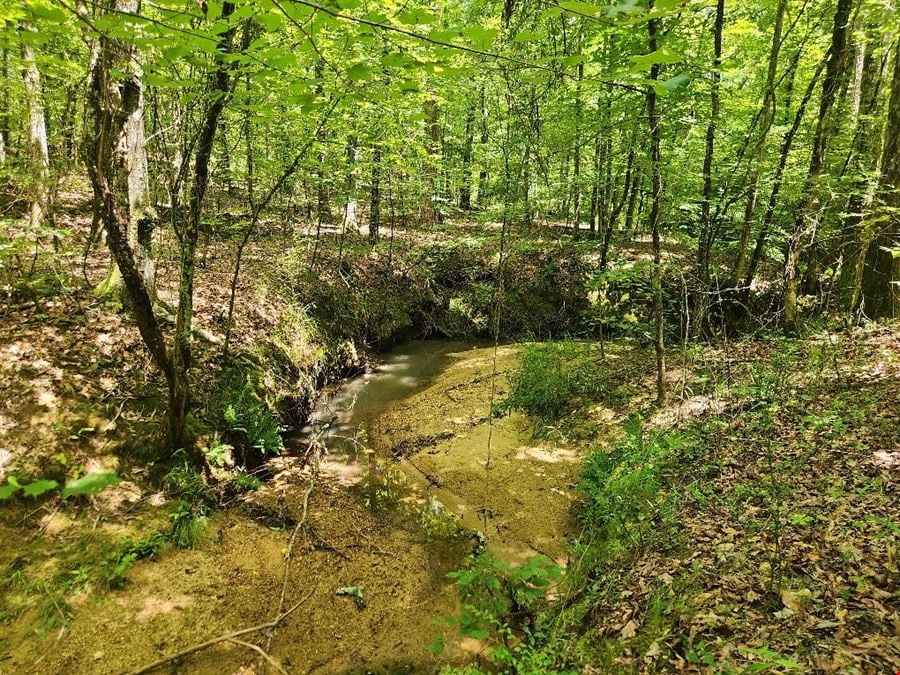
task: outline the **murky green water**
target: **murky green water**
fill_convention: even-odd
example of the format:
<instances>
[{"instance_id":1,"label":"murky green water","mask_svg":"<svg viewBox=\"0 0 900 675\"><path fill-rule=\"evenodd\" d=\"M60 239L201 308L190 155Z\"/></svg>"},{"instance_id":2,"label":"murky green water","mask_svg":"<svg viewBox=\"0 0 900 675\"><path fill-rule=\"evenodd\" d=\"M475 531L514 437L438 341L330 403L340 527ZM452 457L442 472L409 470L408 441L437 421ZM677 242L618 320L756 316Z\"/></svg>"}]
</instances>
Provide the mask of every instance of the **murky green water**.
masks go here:
<instances>
[{"instance_id":1,"label":"murky green water","mask_svg":"<svg viewBox=\"0 0 900 675\"><path fill-rule=\"evenodd\" d=\"M334 395L321 401L314 409L308 425L291 441L298 446L316 439L323 443L331 455L339 457L357 458L361 444L366 444L373 422L398 401L426 387L449 365L452 359L450 355L483 345L484 343L440 340L418 340L405 343L386 354L382 363L369 372L351 379L341 385Z\"/></svg>"},{"instance_id":2,"label":"murky green water","mask_svg":"<svg viewBox=\"0 0 900 675\"><path fill-rule=\"evenodd\" d=\"M320 474L347 487L374 512L424 535L434 542L454 540L453 554L483 539L490 550L510 560L521 560L540 552L559 559L572 529L568 511L577 474L578 455L569 448L534 443L531 422L517 414L491 420L490 407L508 391L508 378L518 365L518 348L509 345L496 350L482 342L413 341L396 348L374 371L348 381L315 409L311 423L292 441L299 452L315 441L327 450L320 464Z\"/></svg>"}]
</instances>

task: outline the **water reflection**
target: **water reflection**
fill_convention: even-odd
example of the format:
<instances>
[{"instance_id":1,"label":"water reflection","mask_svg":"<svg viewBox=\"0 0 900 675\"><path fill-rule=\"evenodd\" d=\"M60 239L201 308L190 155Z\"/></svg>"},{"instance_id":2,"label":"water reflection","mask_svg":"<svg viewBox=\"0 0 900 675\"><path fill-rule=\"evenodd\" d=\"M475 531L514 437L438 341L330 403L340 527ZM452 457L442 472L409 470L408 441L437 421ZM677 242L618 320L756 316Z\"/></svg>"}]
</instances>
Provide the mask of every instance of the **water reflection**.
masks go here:
<instances>
[{"instance_id":1,"label":"water reflection","mask_svg":"<svg viewBox=\"0 0 900 675\"><path fill-rule=\"evenodd\" d=\"M301 450L314 440L324 446L327 452L320 465L321 473L356 491L372 511L413 525L431 539L465 539L470 533L462 528L459 513L465 511L465 506L456 504L446 505L428 491L428 487L411 480L400 465L390 456L381 456L369 447L368 438L371 426L380 415L400 400L426 387L451 361L452 355L480 346L473 342L447 341L414 341L405 344L386 356L384 362L369 372L347 381L329 398L316 406L307 425L288 443Z\"/></svg>"}]
</instances>

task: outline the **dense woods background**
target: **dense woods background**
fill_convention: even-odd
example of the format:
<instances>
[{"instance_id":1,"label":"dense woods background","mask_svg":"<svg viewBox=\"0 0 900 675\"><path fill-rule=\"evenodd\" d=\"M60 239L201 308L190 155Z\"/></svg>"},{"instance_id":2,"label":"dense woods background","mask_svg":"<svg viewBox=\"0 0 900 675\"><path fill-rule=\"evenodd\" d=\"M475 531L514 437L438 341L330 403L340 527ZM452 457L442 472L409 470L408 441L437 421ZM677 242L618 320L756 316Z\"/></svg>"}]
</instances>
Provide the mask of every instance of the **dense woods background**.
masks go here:
<instances>
[{"instance_id":1,"label":"dense woods background","mask_svg":"<svg viewBox=\"0 0 900 675\"><path fill-rule=\"evenodd\" d=\"M388 221L427 227L453 214L525 228L554 227L601 240L599 268L605 269L617 243L648 232L653 237L654 285L661 287L660 237L667 236L696 248L689 275L693 332L698 335L736 325L745 313L767 314L793 332L809 310L840 310L850 321L896 315L899 67L895 9L887 2L777 2L744 8L673 1L602 6L582 2L368 6L355 1L321 6L309 2L267 3L13 3L4 10L2 162L9 215L28 211L27 229L10 230L3 273L12 277L28 271L20 250L66 236L55 223L61 186L74 172L91 178L94 218L89 247L103 230L117 268L104 284L121 283L155 364L169 382L172 444L181 447L189 397L190 333L197 247L201 234L227 233L237 247L236 280L245 244L282 220L368 228L368 242L376 244ZM178 240L180 274L175 334L168 346L155 318L154 239L170 228ZM662 370L662 298L657 289L657 339Z\"/></svg>"}]
</instances>

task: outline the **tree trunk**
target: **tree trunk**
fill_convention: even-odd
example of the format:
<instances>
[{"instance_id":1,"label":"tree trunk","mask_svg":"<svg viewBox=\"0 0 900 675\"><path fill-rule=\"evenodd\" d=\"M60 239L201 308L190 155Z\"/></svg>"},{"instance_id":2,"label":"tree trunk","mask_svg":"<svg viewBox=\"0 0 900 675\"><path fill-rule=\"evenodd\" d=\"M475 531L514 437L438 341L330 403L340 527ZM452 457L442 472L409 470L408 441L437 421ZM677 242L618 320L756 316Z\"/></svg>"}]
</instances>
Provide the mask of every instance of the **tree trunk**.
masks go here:
<instances>
[{"instance_id":1,"label":"tree trunk","mask_svg":"<svg viewBox=\"0 0 900 675\"><path fill-rule=\"evenodd\" d=\"M862 286L863 310L871 319L900 317L900 41L894 46L892 86L887 119L887 130L885 144L882 153L879 192L884 208L884 221L877 223L878 230L872 240L866 256Z\"/></svg>"},{"instance_id":2,"label":"tree trunk","mask_svg":"<svg viewBox=\"0 0 900 675\"><path fill-rule=\"evenodd\" d=\"M628 199L632 181L632 177L635 154L634 149L634 144L631 145L626 162L626 170L624 178L621 197L617 201L613 209L605 228L600 257L600 270L606 270L608 263L608 256L611 246L612 237L614 233L615 227L626 199Z\"/></svg>"},{"instance_id":3,"label":"tree trunk","mask_svg":"<svg viewBox=\"0 0 900 675\"><path fill-rule=\"evenodd\" d=\"M98 37L96 57L91 64L87 111L90 116L90 125L85 138L85 159L94 194L94 203L100 220L107 233L107 240L113 259L121 272L125 288L138 329L155 365L164 375L168 385L170 408L175 401L175 379L173 365L165 344L165 340L153 311L153 302L137 265L128 236L128 218L126 213L128 197L125 157L117 150L124 139L127 120L139 104L140 87L131 76L119 83L113 74L117 72L129 72L129 48L119 41L102 34ZM115 0L107 0L100 10L107 13L118 10Z\"/></svg>"},{"instance_id":4,"label":"tree trunk","mask_svg":"<svg viewBox=\"0 0 900 675\"><path fill-rule=\"evenodd\" d=\"M581 218L581 134L582 108L582 99L581 92L584 69L584 64L579 62L577 72L575 110L575 142L573 152L572 198L573 226L573 231L577 234L580 228Z\"/></svg>"},{"instance_id":5,"label":"tree trunk","mask_svg":"<svg viewBox=\"0 0 900 675\"><path fill-rule=\"evenodd\" d=\"M589 230L592 235L597 229L597 220L599 216L599 197L601 174L601 136L598 131L594 145L592 185L590 203Z\"/></svg>"},{"instance_id":6,"label":"tree trunk","mask_svg":"<svg viewBox=\"0 0 900 675\"><path fill-rule=\"evenodd\" d=\"M135 253L135 260L151 299L155 301L156 295L156 273L152 247L153 234L156 216L150 204L150 186L145 134L143 75L140 51L134 46L130 49L131 78L137 91L136 95L137 99L135 110L130 114L125 123L125 150L128 191L128 240ZM140 0L127 0L123 5L122 11L136 14L140 12Z\"/></svg>"},{"instance_id":7,"label":"tree trunk","mask_svg":"<svg viewBox=\"0 0 900 675\"><path fill-rule=\"evenodd\" d=\"M488 176L486 163L487 159L487 145L489 141L488 122L488 110L486 104L484 88L481 89L481 118L480 155L480 170L479 170L477 202L480 208L486 207L487 189L487 180Z\"/></svg>"},{"instance_id":8,"label":"tree trunk","mask_svg":"<svg viewBox=\"0 0 900 675\"><path fill-rule=\"evenodd\" d=\"M657 62L651 66L649 77L651 84L646 90L646 96L650 138L650 158L652 189L649 223L652 236L653 258L653 306L655 318L655 347L657 371L656 376L656 404L661 407L665 402L666 394L665 371L666 373L662 293L662 275L660 225L662 190L661 165L661 118L657 105L657 95L653 83L659 79L660 66ZM649 53L657 52L657 19L648 20ZM652 10L655 0L648 0L648 8Z\"/></svg>"},{"instance_id":9,"label":"tree trunk","mask_svg":"<svg viewBox=\"0 0 900 675\"><path fill-rule=\"evenodd\" d=\"M714 53L712 73L710 118L707 126L703 167L703 195L701 205L701 227L698 244L697 261L697 289L694 305L694 334L699 335L703 329L707 320L709 302L710 264L714 226L711 209L713 186L712 174L714 157L715 135L719 117L722 45L722 40L725 6L724 0L717 0L713 39L714 45Z\"/></svg>"},{"instance_id":10,"label":"tree trunk","mask_svg":"<svg viewBox=\"0 0 900 675\"><path fill-rule=\"evenodd\" d=\"M738 244L737 256L734 267L734 279L736 283L743 278L747 270L747 256L751 231L758 200L760 171L764 161L768 134L772 124L775 108L775 79L780 51L784 19L788 0L780 0L777 8L762 105L758 117L758 126L752 159L749 168L747 201Z\"/></svg>"},{"instance_id":11,"label":"tree trunk","mask_svg":"<svg viewBox=\"0 0 900 675\"><path fill-rule=\"evenodd\" d=\"M767 206L751 257L748 266L747 274L743 283L740 296L745 304L758 267L762 259L764 250L772 224L782 185L786 166L794 140L798 132L804 116L806 108L812 96L817 82L826 63L827 59L820 62L809 83L802 99L796 111L792 125L783 137L779 157L779 162L773 180L773 184Z\"/></svg>"},{"instance_id":12,"label":"tree trunk","mask_svg":"<svg viewBox=\"0 0 900 675\"><path fill-rule=\"evenodd\" d=\"M193 288L195 273L195 256L204 196L209 182L209 164L219 121L229 97L231 80L231 63L222 59L218 63L210 78L210 90L212 95L203 113L193 170L193 177L189 198L187 219L179 224L180 259L179 300L176 314L175 339L173 354L174 399L170 415L170 443L173 449L186 448L192 440L187 438L186 425L190 402L189 371L192 365L192 349L191 344L193 309ZM220 56L225 56L231 52L235 30L233 26L220 35L217 47ZM225 1L222 8L222 18L227 19L234 10L234 4Z\"/></svg>"},{"instance_id":13,"label":"tree trunk","mask_svg":"<svg viewBox=\"0 0 900 675\"><path fill-rule=\"evenodd\" d=\"M317 132L319 143L319 152L316 173L316 202L317 236L322 224L331 222L331 212L329 206L329 198L325 179L326 171L326 146L324 142L326 137L326 131L324 127L320 127ZM314 71L318 83L316 87L316 97L321 98L323 94L323 64L320 58L316 63Z\"/></svg>"},{"instance_id":14,"label":"tree trunk","mask_svg":"<svg viewBox=\"0 0 900 675\"><path fill-rule=\"evenodd\" d=\"M439 173L440 159L438 155L440 151L440 136L439 107L436 99L429 99L425 104L426 128L427 139L426 150L428 156L426 170L427 179L425 188L427 192L423 197L420 213L420 221L425 224L441 223L441 209L435 206L435 201L439 191L439 184L440 178Z\"/></svg>"},{"instance_id":15,"label":"tree trunk","mask_svg":"<svg viewBox=\"0 0 900 675\"><path fill-rule=\"evenodd\" d=\"M465 135L462 156L462 178L461 182L459 204L461 209L466 211L471 210L472 206L471 198L472 168L471 166L472 162L474 141L474 130L476 113L476 109L474 103L467 108L466 118Z\"/></svg>"},{"instance_id":16,"label":"tree trunk","mask_svg":"<svg viewBox=\"0 0 900 675\"><path fill-rule=\"evenodd\" d=\"M43 222L48 208L49 188L49 156L45 115L42 97L40 74L35 58L34 52L29 42L22 40L21 49L23 65L22 73L27 106L28 124L28 166L33 180L30 198L29 220L32 230L36 230ZM22 31L32 32L33 28L29 25L24 25Z\"/></svg>"},{"instance_id":17,"label":"tree trunk","mask_svg":"<svg viewBox=\"0 0 900 675\"><path fill-rule=\"evenodd\" d=\"M357 185L356 174L359 151L359 141L357 136L353 135L348 141L347 146L347 176L346 189L347 193L345 201L344 218L343 216L344 228L349 227L356 230L358 226L358 218L357 211L358 207L357 198Z\"/></svg>"},{"instance_id":18,"label":"tree trunk","mask_svg":"<svg viewBox=\"0 0 900 675\"><path fill-rule=\"evenodd\" d=\"M857 123L848 163L854 174L852 190L845 209L840 256L840 272L838 284L838 292L841 305L851 316L856 311L860 298L862 276L865 254L871 239L869 228L864 226L866 212L870 210L878 183L876 178L882 133L882 123L878 115L878 109L883 73L883 61L878 51L875 37L877 26L870 25L860 43L859 52L862 63L857 72L854 100L854 107Z\"/></svg>"},{"instance_id":19,"label":"tree trunk","mask_svg":"<svg viewBox=\"0 0 900 675\"><path fill-rule=\"evenodd\" d=\"M804 239L814 237L818 226L820 199L818 185L819 179L825 168L826 152L832 124L832 114L846 61L847 45L847 31L853 0L838 0L833 25L830 55L826 68L808 173L794 227L788 241L784 272L783 320L785 330L790 333L795 332L799 326L798 305L799 282L798 265L803 248Z\"/></svg>"},{"instance_id":20,"label":"tree trunk","mask_svg":"<svg viewBox=\"0 0 900 675\"><path fill-rule=\"evenodd\" d=\"M7 150L9 142L9 86L8 82L9 76L8 69L8 48L2 48L2 60L0 60L0 167L6 164L6 160Z\"/></svg>"},{"instance_id":21,"label":"tree trunk","mask_svg":"<svg viewBox=\"0 0 900 675\"><path fill-rule=\"evenodd\" d=\"M643 180L643 175L639 167L635 167L633 171L632 180L628 195L628 202L626 210L625 220L623 226L623 232L626 237L630 237L634 226L634 218L638 194L640 192Z\"/></svg>"},{"instance_id":22,"label":"tree trunk","mask_svg":"<svg viewBox=\"0 0 900 675\"><path fill-rule=\"evenodd\" d=\"M373 151L372 168L371 178L369 232L369 243L372 247L377 244L379 238L380 220L381 194L380 186L381 174L381 166L382 150L380 146L376 144Z\"/></svg>"}]
</instances>

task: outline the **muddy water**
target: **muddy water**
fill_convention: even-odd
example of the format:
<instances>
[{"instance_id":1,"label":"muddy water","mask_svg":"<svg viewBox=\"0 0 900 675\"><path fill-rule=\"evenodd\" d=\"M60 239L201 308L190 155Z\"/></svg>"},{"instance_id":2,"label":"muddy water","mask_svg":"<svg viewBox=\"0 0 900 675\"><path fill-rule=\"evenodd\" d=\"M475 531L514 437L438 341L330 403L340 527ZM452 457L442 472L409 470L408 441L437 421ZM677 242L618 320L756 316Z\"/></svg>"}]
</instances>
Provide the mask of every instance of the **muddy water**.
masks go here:
<instances>
[{"instance_id":1,"label":"muddy water","mask_svg":"<svg viewBox=\"0 0 900 675\"><path fill-rule=\"evenodd\" d=\"M519 350L511 346L494 347L483 344L443 341L412 341L395 350L373 371L348 382L315 410L311 424L293 442L302 445L318 439L329 451L322 465L323 473L352 488L372 511L394 517L395 521L425 528L431 536L456 530L475 544L484 539L492 552L515 563L539 553L562 560L571 530L570 505L577 476L577 454L568 448L533 442L531 423L516 414L492 420L488 412L509 390L509 377L518 364ZM447 555L458 555L459 548L450 548Z\"/></svg>"},{"instance_id":2,"label":"muddy water","mask_svg":"<svg viewBox=\"0 0 900 675\"><path fill-rule=\"evenodd\" d=\"M316 438L323 441L333 456L349 459L358 458L359 443L365 443L366 437L376 419L398 401L426 387L451 363L454 354L462 354L483 344L455 341L432 340L434 341L417 340L405 343L385 356L382 362L371 371L346 381L333 395L320 401L313 411L309 424L288 443L297 446Z\"/></svg>"}]
</instances>

